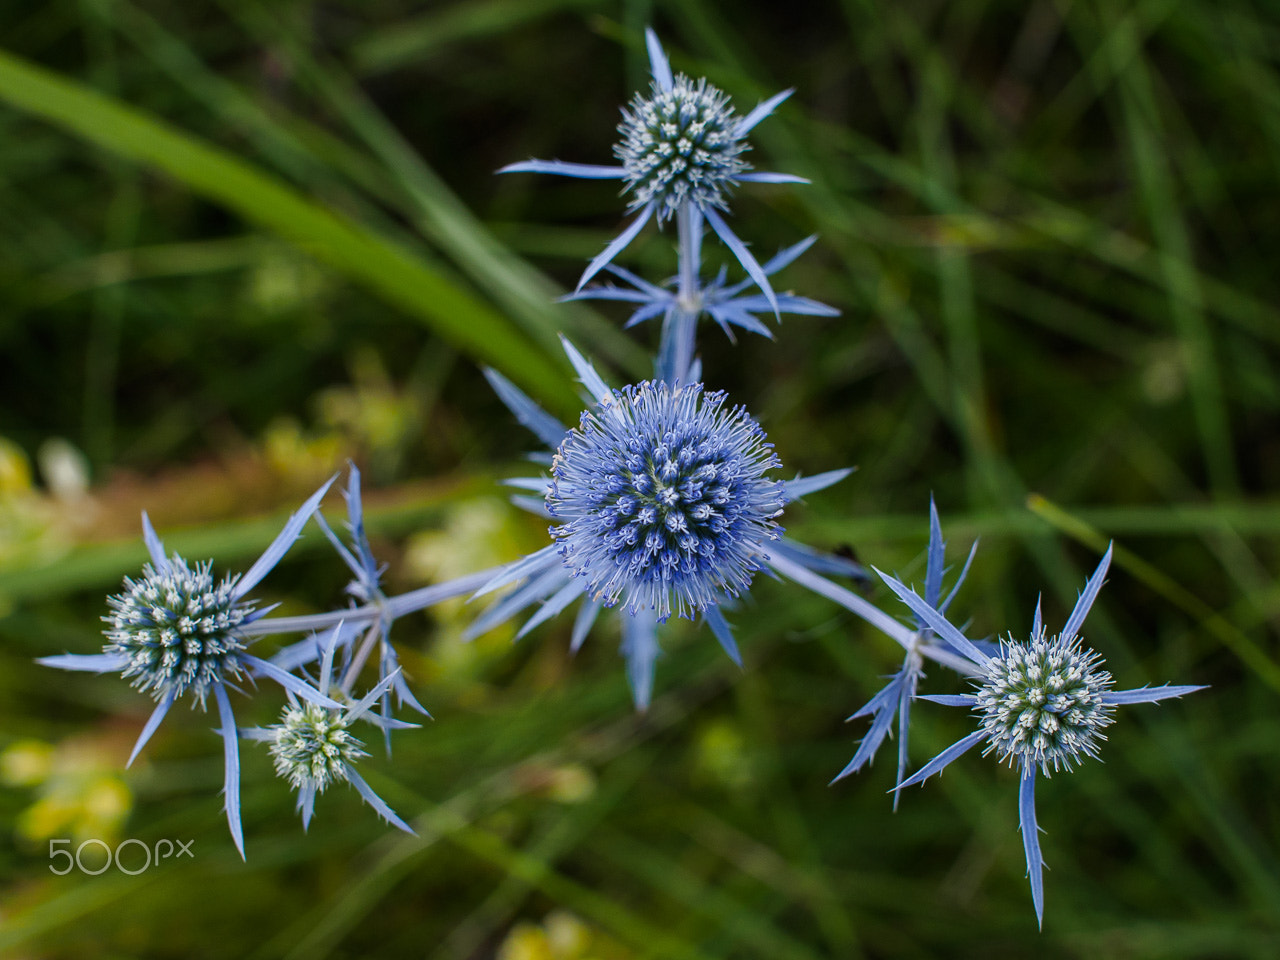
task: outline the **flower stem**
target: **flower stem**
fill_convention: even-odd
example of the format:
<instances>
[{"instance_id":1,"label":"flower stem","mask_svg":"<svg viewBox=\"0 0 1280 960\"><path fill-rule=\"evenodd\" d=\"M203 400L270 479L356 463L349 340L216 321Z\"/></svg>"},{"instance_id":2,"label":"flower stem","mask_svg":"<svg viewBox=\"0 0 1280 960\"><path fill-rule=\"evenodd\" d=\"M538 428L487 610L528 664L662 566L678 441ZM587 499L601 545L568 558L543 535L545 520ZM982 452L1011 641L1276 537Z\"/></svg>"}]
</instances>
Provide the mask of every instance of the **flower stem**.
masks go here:
<instances>
[{"instance_id":1,"label":"flower stem","mask_svg":"<svg viewBox=\"0 0 1280 960\"><path fill-rule=\"evenodd\" d=\"M687 201L680 206L676 217L679 266L676 306L664 322L658 357L658 377L669 383L686 382L694 353L697 321L702 308L699 280L701 243L703 230L701 213L694 204Z\"/></svg>"}]
</instances>

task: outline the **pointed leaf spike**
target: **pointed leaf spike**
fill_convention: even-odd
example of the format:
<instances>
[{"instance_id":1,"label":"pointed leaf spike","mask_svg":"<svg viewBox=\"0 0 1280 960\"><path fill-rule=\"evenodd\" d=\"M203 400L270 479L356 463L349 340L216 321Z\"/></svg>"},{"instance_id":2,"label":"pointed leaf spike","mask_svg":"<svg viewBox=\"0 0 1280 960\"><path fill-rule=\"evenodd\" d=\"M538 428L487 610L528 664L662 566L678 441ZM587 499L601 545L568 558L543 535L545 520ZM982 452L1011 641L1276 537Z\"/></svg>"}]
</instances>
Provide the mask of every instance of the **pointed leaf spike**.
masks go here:
<instances>
[{"instance_id":1,"label":"pointed leaf spike","mask_svg":"<svg viewBox=\"0 0 1280 960\"><path fill-rule=\"evenodd\" d=\"M798 477L790 481L784 481L786 495L793 501L811 493L816 492L841 481L846 478L854 472L854 468L845 468L828 471L805 478Z\"/></svg>"},{"instance_id":2,"label":"pointed leaf spike","mask_svg":"<svg viewBox=\"0 0 1280 960\"><path fill-rule=\"evenodd\" d=\"M969 640L939 612L896 578L888 575L873 567L875 571L885 583L912 611L923 623L934 630L939 638L952 645L960 653L978 665L985 666L992 659Z\"/></svg>"},{"instance_id":3,"label":"pointed leaf spike","mask_svg":"<svg viewBox=\"0 0 1280 960\"><path fill-rule=\"evenodd\" d=\"M960 573L947 596L938 607L939 612L945 614L951 602L964 582L970 569L977 550L979 541L975 540L971 548L965 563Z\"/></svg>"},{"instance_id":4,"label":"pointed leaf spike","mask_svg":"<svg viewBox=\"0 0 1280 960\"><path fill-rule=\"evenodd\" d=\"M126 767L131 766L135 758L152 736L164 718L174 702L174 690L170 689L156 707L146 723L126 763Z\"/></svg>"},{"instance_id":5,"label":"pointed leaf spike","mask_svg":"<svg viewBox=\"0 0 1280 960\"><path fill-rule=\"evenodd\" d=\"M898 762L896 781L902 782L908 762L908 741L910 708L915 692L918 676L914 671L906 670L903 684L900 692L898 708L899 725ZM893 811L897 812L901 791L893 791Z\"/></svg>"},{"instance_id":6,"label":"pointed leaf spike","mask_svg":"<svg viewBox=\"0 0 1280 960\"><path fill-rule=\"evenodd\" d=\"M224 805L232 838L243 860L245 855L240 809L240 779L239 772L238 739L235 720L224 684L220 682L214 686L215 699L218 705L221 723L221 732L224 743Z\"/></svg>"},{"instance_id":7,"label":"pointed leaf spike","mask_svg":"<svg viewBox=\"0 0 1280 960\"><path fill-rule=\"evenodd\" d=\"M393 685L399 674L400 667L395 672L386 676L355 705L347 709L344 716L348 723L361 719Z\"/></svg>"},{"instance_id":8,"label":"pointed leaf spike","mask_svg":"<svg viewBox=\"0 0 1280 960\"><path fill-rule=\"evenodd\" d=\"M1103 584L1112 559L1112 544L1109 544L1094 573L1086 584L1060 636L1063 643L1067 643L1077 635Z\"/></svg>"},{"instance_id":9,"label":"pointed leaf spike","mask_svg":"<svg viewBox=\"0 0 1280 960\"><path fill-rule=\"evenodd\" d=\"M945 548L939 518L934 499L931 494L930 505L930 536L927 554L925 589L924 598L926 603L935 608L939 606L944 568Z\"/></svg>"},{"instance_id":10,"label":"pointed leaf spike","mask_svg":"<svg viewBox=\"0 0 1280 960\"><path fill-rule=\"evenodd\" d=\"M273 663L251 655L242 655L243 662L252 668L256 674L267 676L279 683L285 690L308 701L329 709L341 709L342 705L326 695L322 694L305 681L282 669Z\"/></svg>"},{"instance_id":11,"label":"pointed leaf spike","mask_svg":"<svg viewBox=\"0 0 1280 960\"><path fill-rule=\"evenodd\" d=\"M640 232L652 216L656 209L656 202L650 202L641 208L634 220L599 254L590 262L578 281L575 291L581 291L585 284L618 255Z\"/></svg>"},{"instance_id":12,"label":"pointed leaf spike","mask_svg":"<svg viewBox=\"0 0 1280 960\"><path fill-rule=\"evenodd\" d=\"M809 249L818 239L818 234L813 234L808 237L782 250L772 258L764 264L762 268L766 274L771 275L786 267Z\"/></svg>"},{"instance_id":13,"label":"pointed leaf spike","mask_svg":"<svg viewBox=\"0 0 1280 960\"><path fill-rule=\"evenodd\" d=\"M336 475L324 484L290 517L282 531L262 555L236 584L234 591L238 600L254 588L279 561L297 539L306 523L318 509L321 501L336 478Z\"/></svg>"},{"instance_id":14,"label":"pointed leaf spike","mask_svg":"<svg viewBox=\"0 0 1280 960\"><path fill-rule=\"evenodd\" d=\"M766 298L776 318L780 319L776 296L762 268L748 249L716 211L708 208L703 211L705 218L717 235L723 241L759 288Z\"/></svg>"},{"instance_id":15,"label":"pointed leaf spike","mask_svg":"<svg viewBox=\"0 0 1280 960\"><path fill-rule=\"evenodd\" d=\"M122 654L112 654L108 653L84 655L68 654L37 658L34 661L40 665L63 670L102 673L124 670L129 664L129 658Z\"/></svg>"},{"instance_id":16,"label":"pointed leaf spike","mask_svg":"<svg viewBox=\"0 0 1280 960\"><path fill-rule=\"evenodd\" d=\"M621 616L622 624L622 643L620 651L626 660L626 671L636 710L646 712L651 702L655 661L661 653L656 636L656 621L652 611L642 610L633 615L623 612Z\"/></svg>"},{"instance_id":17,"label":"pointed leaf spike","mask_svg":"<svg viewBox=\"0 0 1280 960\"><path fill-rule=\"evenodd\" d=\"M1038 925L1042 930L1043 922L1043 859L1038 835L1039 831L1036 819L1034 792L1036 773L1036 766L1028 761L1023 767L1019 796L1020 824L1033 900Z\"/></svg>"},{"instance_id":18,"label":"pointed leaf spike","mask_svg":"<svg viewBox=\"0 0 1280 960\"><path fill-rule=\"evenodd\" d=\"M578 374L581 382L596 401L602 403L612 396L612 392L592 366L565 336L561 335L560 340L568 358Z\"/></svg>"},{"instance_id":19,"label":"pointed leaf spike","mask_svg":"<svg viewBox=\"0 0 1280 960\"><path fill-rule=\"evenodd\" d=\"M953 761L975 746L987 736L986 731L980 729L953 744L931 760L910 778L899 783L893 790L897 791L916 784L922 783L934 774L940 772Z\"/></svg>"},{"instance_id":20,"label":"pointed leaf spike","mask_svg":"<svg viewBox=\"0 0 1280 960\"><path fill-rule=\"evenodd\" d=\"M319 685L319 693L324 696L328 695L332 674L333 659L338 639L342 631L343 622L341 622L331 631L329 641L324 648L321 666Z\"/></svg>"},{"instance_id":21,"label":"pointed leaf spike","mask_svg":"<svg viewBox=\"0 0 1280 960\"><path fill-rule=\"evenodd\" d=\"M347 764L345 770L348 780L361 796L385 821L407 833L415 835L415 831L392 810L373 790L351 765Z\"/></svg>"},{"instance_id":22,"label":"pointed leaf spike","mask_svg":"<svg viewBox=\"0 0 1280 960\"><path fill-rule=\"evenodd\" d=\"M1181 697L1208 688L1202 685L1182 685L1176 686L1167 684L1159 687L1145 687L1122 691L1112 691L1101 694L1103 703L1110 705L1121 705L1157 702L1165 699Z\"/></svg>"},{"instance_id":23,"label":"pointed leaf spike","mask_svg":"<svg viewBox=\"0 0 1280 960\"><path fill-rule=\"evenodd\" d=\"M711 628L713 633L724 651L740 669L743 665L742 659L730 626L717 606L712 605L703 610L703 618Z\"/></svg>"},{"instance_id":24,"label":"pointed leaf spike","mask_svg":"<svg viewBox=\"0 0 1280 960\"><path fill-rule=\"evenodd\" d=\"M549 414L504 376L492 368L484 367L483 373L493 390L516 418L518 422L532 432L549 447L553 449L557 448L568 431L556 418Z\"/></svg>"},{"instance_id":25,"label":"pointed leaf spike","mask_svg":"<svg viewBox=\"0 0 1280 960\"><path fill-rule=\"evenodd\" d=\"M766 171L752 171L737 175L736 179L741 182L769 183L778 184L788 183L805 184L811 183L810 179L797 175Z\"/></svg>"},{"instance_id":26,"label":"pointed leaf spike","mask_svg":"<svg viewBox=\"0 0 1280 960\"><path fill-rule=\"evenodd\" d=\"M513 642L521 639L530 631L544 622L556 616L586 592L586 584L584 578L573 578L548 599L544 601L542 607L526 621L513 638Z\"/></svg>"},{"instance_id":27,"label":"pointed leaf spike","mask_svg":"<svg viewBox=\"0 0 1280 960\"><path fill-rule=\"evenodd\" d=\"M922 694L915 697L917 699L948 706L967 707L972 708L976 702L976 696L972 694Z\"/></svg>"},{"instance_id":28,"label":"pointed leaf spike","mask_svg":"<svg viewBox=\"0 0 1280 960\"><path fill-rule=\"evenodd\" d=\"M154 529L147 513L143 511L141 515L144 539L153 565L157 573L163 575L169 572L169 563L165 555L163 544Z\"/></svg>"},{"instance_id":29,"label":"pointed leaf spike","mask_svg":"<svg viewBox=\"0 0 1280 960\"><path fill-rule=\"evenodd\" d=\"M506 165L496 171L497 174L518 173L537 173L558 175L586 179L622 179L626 171L620 166L589 165L555 160L548 161L532 159Z\"/></svg>"},{"instance_id":30,"label":"pointed leaf spike","mask_svg":"<svg viewBox=\"0 0 1280 960\"><path fill-rule=\"evenodd\" d=\"M600 612L603 608L603 604L598 601L588 599L583 602L576 616L572 631L570 653L575 655L581 647Z\"/></svg>"},{"instance_id":31,"label":"pointed leaf spike","mask_svg":"<svg viewBox=\"0 0 1280 960\"><path fill-rule=\"evenodd\" d=\"M737 136L743 136L750 131L753 127L766 118L783 102L794 93L794 88L782 91L759 104L746 115L739 123L735 131Z\"/></svg>"},{"instance_id":32,"label":"pointed leaf spike","mask_svg":"<svg viewBox=\"0 0 1280 960\"><path fill-rule=\"evenodd\" d=\"M314 812L315 794L315 787L309 784L304 786L299 790L298 807L301 813L305 833L308 829Z\"/></svg>"},{"instance_id":33,"label":"pointed leaf spike","mask_svg":"<svg viewBox=\"0 0 1280 960\"><path fill-rule=\"evenodd\" d=\"M362 578L364 571L355 557L342 542L321 513L317 512L315 518L323 533L343 561L357 578Z\"/></svg>"},{"instance_id":34,"label":"pointed leaf spike","mask_svg":"<svg viewBox=\"0 0 1280 960\"><path fill-rule=\"evenodd\" d=\"M656 34L652 28L647 27L645 32L646 44L651 66L651 71L655 82L660 90L664 92L670 91L673 86L673 77L667 57Z\"/></svg>"},{"instance_id":35,"label":"pointed leaf spike","mask_svg":"<svg viewBox=\"0 0 1280 960\"><path fill-rule=\"evenodd\" d=\"M829 786L859 770L865 765L872 762L876 753L888 735L895 713L903 677L901 673L894 677L858 715L864 715L868 712L874 713L872 723L867 733L860 742L854 756L841 772L829 782ZM868 710L872 703L878 704L873 711Z\"/></svg>"}]
</instances>

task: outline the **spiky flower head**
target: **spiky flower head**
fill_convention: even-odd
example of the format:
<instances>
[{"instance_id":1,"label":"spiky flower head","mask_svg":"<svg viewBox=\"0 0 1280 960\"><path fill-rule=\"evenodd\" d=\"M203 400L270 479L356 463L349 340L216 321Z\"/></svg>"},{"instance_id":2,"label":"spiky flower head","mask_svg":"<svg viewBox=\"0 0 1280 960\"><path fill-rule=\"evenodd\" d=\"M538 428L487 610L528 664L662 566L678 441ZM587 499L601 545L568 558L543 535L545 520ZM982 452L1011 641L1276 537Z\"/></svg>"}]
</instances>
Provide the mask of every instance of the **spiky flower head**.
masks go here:
<instances>
[{"instance_id":1,"label":"spiky flower head","mask_svg":"<svg viewBox=\"0 0 1280 960\"><path fill-rule=\"evenodd\" d=\"M268 745L278 775L287 779L295 790L306 788L317 793L323 792L330 783L348 780L349 764L367 755L360 740L349 732L350 717L343 711L331 710L309 702L286 706L279 723L269 729L273 735Z\"/></svg>"},{"instance_id":2,"label":"spiky flower head","mask_svg":"<svg viewBox=\"0 0 1280 960\"><path fill-rule=\"evenodd\" d=\"M977 690L974 706L987 735L988 745L984 753L996 752L1000 758L1020 767L1025 763L1038 766L1043 773L1070 767L1085 757L1096 757L1102 729L1113 722L1114 707L1104 699L1114 682L1109 672L1101 668L1102 658L1092 650L1082 647L1078 638L1048 637L1042 630L1026 644L1009 641L1001 643L1001 656L990 659L987 675Z\"/></svg>"},{"instance_id":3,"label":"spiky flower head","mask_svg":"<svg viewBox=\"0 0 1280 960\"><path fill-rule=\"evenodd\" d=\"M229 577L217 583L211 573L211 562L192 566L176 554L159 568L144 564L142 579L124 578L124 591L108 598L111 614L102 618L110 627L103 632L108 640L103 651L128 658L121 675L133 678L133 685L160 700L171 694L175 699L190 690L202 703L211 686L226 677L239 676L244 643L236 630L253 614L253 605L239 602L235 587L239 577Z\"/></svg>"},{"instance_id":4,"label":"spiky flower head","mask_svg":"<svg viewBox=\"0 0 1280 960\"><path fill-rule=\"evenodd\" d=\"M623 138L613 151L622 162L625 191L633 191L632 210L655 202L660 221L674 214L686 200L701 208L726 209L725 193L750 166L739 156L750 148L727 96L702 78L695 82L681 73L666 90L655 80L650 97L637 93L618 129Z\"/></svg>"},{"instance_id":5,"label":"spiky flower head","mask_svg":"<svg viewBox=\"0 0 1280 960\"><path fill-rule=\"evenodd\" d=\"M765 544L783 533L775 521L786 501L784 484L764 475L780 464L762 429L743 407L727 408L724 392L705 393L701 383L673 388L663 381L646 381L606 395L563 439L552 462L552 481L545 500L550 514L561 523L551 529L563 561L577 576L586 577L591 598L610 606L623 599L630 614L651 609L663 621L674 611L684 618L717 603L720 594L736 595L746 589L767 554Z\"/></svg>"}]
</instances>

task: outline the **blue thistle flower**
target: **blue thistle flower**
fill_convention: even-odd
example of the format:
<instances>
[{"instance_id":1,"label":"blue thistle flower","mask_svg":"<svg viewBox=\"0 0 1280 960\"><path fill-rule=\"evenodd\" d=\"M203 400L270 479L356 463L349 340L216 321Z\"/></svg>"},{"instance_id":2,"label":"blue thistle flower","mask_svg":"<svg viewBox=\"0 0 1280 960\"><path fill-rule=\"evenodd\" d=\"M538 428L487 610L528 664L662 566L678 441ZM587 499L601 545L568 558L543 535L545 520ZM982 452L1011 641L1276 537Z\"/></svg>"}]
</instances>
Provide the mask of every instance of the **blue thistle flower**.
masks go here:
<instances>
[{"instance_id":1,"label":"blue thistle flower","mask_svg":"<svg viewBox=\"0 0 1280 960\"><path fill-rule=\"evenodd\" d=\"M591 261L577 283L578 291L625 248L655 215L660 223L675 216L680 228L682 247L687 250L701 242L701 220L706 220L761 290L775 315L779 304L762 267L717 211L727 210L726 193L739 182L806 183L805 178L779 173L753 171L740 155L749 149L745 136L794 91L788 90L773 96L739 119L724 94L704 80L694 81L683 75L673 77L668 60L654 31L646 29L646 42L653 79L650 97L637 94L618 129L624 139L613 150L622 165L613 166L537 160L514 163L501 168L498 173L531 172L591 179L624 179L623 193L633 193L628 210L637 214L633 221Z\"/></svg>"},{"instance_id":2,"label":"blue thistle flower","mask_svg":"<svg viewBox=\"0 0 1280 960\"><path fill-rule=\"evenodd\" d=\"M210 563L197 564L194 568L176 554L157 569L145 563L141 580L124 577L125 591L107 598L112 615L101 618L109 624L104 652L124 659L123 677L131 678L134 686L160 700L171 694L175 699L190 690L202 704L211 687L225 677L240 677L245 643L237 631L255 612L252 604L238 599L235 576L215 584Z\"/></svg>"},{"instance_id":3,"label":"blue thistle flower","mask_svg":"<svg viewBox=\"0 0 1280 960\"><path fill-rule=\"evenodd\" d=\"M922 676L925 657L929 656L967 675L978 672L977 664L936 635L935 631L913 611L915 630L906 647L903 666L875 696L847 719L851 720L872 716L871 726L848 765L830 782L835 783L873 761L875 754L891 731L894 718L899 718L897 783L903 780L908 760L908 733L911 704ZM930 498L930 536L927 554L924 602L941 614L945 613L966 578L977 548L975 542L959 575L945 599L942 594L945 565L945 547L935 502ZM893 802L896 811L900 794L895 790Z\"/></svg>"},{"instance_id":4,"label":"blue thistle flower","mask_svg":"<svg viewBox=\"0 0 1280 960\"><path fill-rule=\"evenodd\" d=\"M662 381L647 381L612 394L612 401L582 414L580 425L565 436L553 460L551 485L546 498L548 512L561 523L550 531L560 545L560 556L575 577L585 578L586 595L611 607L623 597L628 614L652 609L661 623L674 609L684 618L715 604L722 595L737 596L748 587L766 552L765 544L782 536L776 521L785 502L784 485L765 476L766 471L782 466L760 427L741 406L726 410L724 392L705 393L701 384L673 387Z\"/></svg>"},{"instance_id":5,"label":"blue thistle flower","mask_svg":"<svg viewBox=\"0 0 1280 960\"><path fill-rule=\"evenodd\" d=\"M622 626L622 652L636 706L644 710L651 698L654 664L660 653L656 630L672 613L688 619L699 615L735 664L742 660L722 607L748 589L756 572L766 569L818 589L841 589L817 573L866 577L859 564L815 552L784 537L775 520L787 503L842 480L850 471L840 470L793 481L774 480L766 474L780 465L759 425L740 407L728 408L723 393L708 393L699 382L681 386L651 380L614 392L566 339L564 349L595 403L570 431L497 372L485 370L491 385L520 421L554 451L550 476L513 479L507 483L540 496L516 501L558 522L550 530L554 543L499 570L476 594L482 595L523 580L525 584L491 606L467 629L467 638L478 636L539 602L542 607L521 626L516 639L582 599L572 632L571 650L578 650L602 609L617 606Z\"/></svg>"},{"instance_id":6,"label":"blue thistle flower","mask_svg":"<svg viewBox=\"0 0 1280 960\"><path fill-rule=\"evenodd\" d=\"M1036 772L1046 775L1097 755L1098 746L1117 706L1177 698L1206 688L1202 686L1163 686L1114 691L1112 676L1101 667L1102 657L1082 645L1078 633L1102 586L1112 558L1110 545L1080 596L1062 632L1051 637L1044 628L1038 602L1029 638L1025 643L1009 637L992 657L969 641L944 615L896 579L879 573L888 586L946 642L980 666L973 694L920 696L938 704L969 707L977 716L980 728L949 747L906 780L895 786L896 791L926 780L979 743L986 742L984 756L993 753L1020 771L1019 810L1022 839L1038 926L1043 924L1043 862L1034 799Z\"/></svg>"},{"instance_id":7,"label":"blue thistle flower","mask_svg":"<svg viewBox=\"0 0 1280 960\"><path fill-rule=\"evenodd\" d=\"M293 789L314 794L322 792L334 780L346 780L348 765L367 755L362 742L349 732L350 719L340 712L328 711L307 703L289 705L284 710L279 724L272 728L269 749L278 775L288 780Z\"/></svg>"},{"instance_id":8,"label":"blue thistle flower","mask_svg":"<svg viewBox=\"0 0 1280 960\"><path fill-rule=\"evenodd\" d=\"M702 78L696 82L681 73L664 86L654 79L649 97L637 92L618 129L623 139L612 151L623 165L624 192L634 193L628 209L632 211L653 204L660 223L689 201L702 209L713 208L727 210L726 193L751 166L740 157L750 148L727 96Z\"/></svg>"},{"instance_id":9,"label":"blue thistle flower","mask_svg":"<svg viewBox=\"0 0 1280 960\"><path fill-rule=\"evenodd\" d=\"M397 672L386 677L359 702L351 702L347 690L336 689L336 695L348 701L347 706L325 706L313 701L300 702L291 694L277 724L263 728L246 728L239 731L242 737L267 744L278 776L287 780L298 795L297 806L306 830L312 818L316 796L333 783L346 782L352 785L366 802L387 822L408 833L414 832L372 789L355 768L356 762L367 756L362 741L350 731L357 720L371 722L384 730L413 728L417 725L372 714L372 708L384 698L399 676ZM322 648L322 660L317 692L326 698L333 686L334 655L342 634L342 630L333 630Z\"/></svg>"},{"instance_id":10,"label":"blue thistle flower","mask_svg":"<svg viewBox=\"0 0 1280 960\"><path fill-rule=\"evenodd\" d=\"M60 669L101 673L117 671L159 702L140 734L127 763L131 764L178 698L189 692L202 708L211 692L218 707L224 744L224 804L232 837L243 858L244 851L239 809L239 764L235 722L227 690L246 673L272 678L289 692L319 705L335 708L338 704L278 666L247 651L266 611L256 609L245 597L279 562L317 509L330 484L326 483L289 519L282 531L246 573L215 582L209 562L192 567L178 554L169 557L145 512L142 517L143 532L150 559L140 579L124 578L124 591L108 598L111 614L102 619L109 624L102 654L41 657L38 663Z\"/></svg>"}]
</instances>

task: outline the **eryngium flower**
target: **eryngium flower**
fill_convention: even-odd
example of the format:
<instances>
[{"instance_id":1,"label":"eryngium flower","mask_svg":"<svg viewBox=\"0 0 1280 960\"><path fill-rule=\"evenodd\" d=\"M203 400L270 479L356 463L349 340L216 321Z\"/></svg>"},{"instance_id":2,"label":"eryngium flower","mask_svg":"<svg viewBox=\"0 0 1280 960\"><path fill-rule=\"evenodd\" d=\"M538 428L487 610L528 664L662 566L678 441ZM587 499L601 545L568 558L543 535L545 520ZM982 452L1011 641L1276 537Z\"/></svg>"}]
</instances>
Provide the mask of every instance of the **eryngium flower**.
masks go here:
<instances>
[{"instance_id":1,"label":"eryngium flower","mask_svg":"<svg viewBox=\"0 0 1280 960\"><path fill-rule=\"evenodd\" d=\"M514 478L506 483L536 495L514 497L519 506L564 522L552 528L553 543L512 563L463 579L485 578L477 597L524 580L524 584L492 605L470 625L463 637L477 637L536 604L540 605L517 632L516 640L581 599L571 636L571 651L579 649L606 604L618 609L627 674L637 708L646 709L651 697L660 623L673 611L691 619L696 611L733 662L742 664L732 627L723 612L750 583L755 569L766 568L824 595L849 593L819 574L865 579L865 569L850 560L824 555L784 537L772 519L788 503L838 482L852 471L840 470L787 481L772 481L763 475L778 464L757 423L739 409L726 410L721 394L708 394L698 382L676 388L657 380L613 391L568 341L562 338L566 353L594 402L572 432L494 370L485 370L491 385L519 420L556 454L531 457L552 464L552 476ZM909 632L856 595L852 609L888 629ZM442 596L457 593L453 582L430 587Z\"/></svg>"},{"instance_id":2,"label":"eryngium flower","mask_svg":"<svg viewBox=\"0 0 1280 960\"><path fill-rule=\"evenodd\" d=\"M122 593L107 598L112 613L103 619L110 624L102 653L91 655L68 654L41 658L37 662L61 669L101 673L118 671L158 701L140 734L128 761L131 765L179 697L190 691L202 707L211 692L218 708L224 745L224 805L232 838L243 858L244 850L239 803L239 762L236 724L227 690L246 671L273 679L293 695L333 708L339 705L281 667L251 654L246 646L265 631L264 612L244 600L282 558L317 509L332 480L317 490L289 520L267 549L246 572L215 583L209 562L192 567L178 554L166 557L164 546L145 513L142 517L144 539L150 558L139 581L126 577Z\"/></svg>"},{"instance_id":3,"label":"eryngium flower","mask_svg":"<svg viewBox=\"0 0 1280 960\"><path fill-rule=\"evenodd\" d=\"M661 623L674 612L687 618L717 602L717 595L737 596L747 588L765 555L764 543L780 538L782 531L775 522L786 500L783 484L764 475L781 465L761 428L742 406L726 408L724 392L705 393L701 383L673 388L662 381L648 381L614 392L612 402L583 412L579 426L568 433L555 454L546 502L550 515L563 522L551 529L565 565L586 581L586 593L608 607L623 599L629 614L651 609Z\"/></svg>"},{"instance_id":4,"label":"eryngium flower","mask_svg":"<svg viewBox=\"0 0 1280 960\"><path fill-rule=\"evenodd\" d=\"M307 786L318 793L323 792L332 781L346 781L346 765L368 755L362 748L364 744L348 730L349 722L343 714L322 708L310 703L286 706L279 723L272 728L273 738L268 745L278 775L288 780L295 791Z\"/></svg>"},{"instance_id":5,"label":"eryngium flower","mask_svg":"<svg viewBox=\"0 0 1280 960\"><path fill-rule=\"evenodd\" d=\"M736 115L721 92L703 80L695 82L682 75L675 78L657 36L650 28L645 31L652 76L652 97L637 95L618 129L625 139L613 150L623 164L612 166L537 159L504 165L498 173L530 172L590 179L620 179L626 182L623 191L635 194L628 208L637 215L589 264L577 283L578 290L628 246L656 213L659 223L681 211L704 218L761 290L773 312L778 313L777 299L761 266L717 210L726 210L725 189L739 182L778 183L808 183L805 177L750 169L738 156L747 149L746 135L792 93L789 89L773 96L742 117ZM701 224L687 237L681 242L701 243Z\"/></svg>"},{"instance_id":6,"label":"eryngium flower","mask_svg":"<svg viewBox=\"0 0 1280 960\"><path fill-rule=\"evenodd\" d=\"M253 605L238 601L235 587L238 577L228 577L216 584L207 562L192 567L176 554L159 569L146 563L141 579L124 578L125 591L107 598L112 614L102 618L107 623L105 653L122 655L127 661L121 676L132 678L133 685L158 700L171 693L176 698L190 690L202 704L212 685L222 678L241 676L240 656L246 647L236 631L253 613Z\"/></svg>"},{"instance_id":7,"label":"eryngium flower","mask_svg":"<svg viewBox=\"0 0 1280 960\"><path fill-rule=\"evenodd\" d=\"M1101 656L1081 646L1078 638L1048 637L1042 630L1025 645L1003 640L999 657L993 658L987 674L975 696L975 710L980 713L988 744L984 755L994 752L1013 766L1020 761L1038 766L1047 773L1048 767L1068 769L1083 756L1096 757L1098 741L1106 739L1099 731L1114 721L1110 714L1115 709L1104 699L1113 683L1110 673L1100 668Z\"/></svg>"},{"instance_id":8,"label":"eryngium flower","mask_svg":"<svg viewBox=\"0 0 1280 960\"><path fill-rule=\"evenodd\" d=\"M970 708L978 715L979 729L953 744L894 789L898 790L925 781L978 744L987 740L985 755L995 752L1020 770L1019 819L1037 923L1043 919L1043 861L1035 805L1036 773L1051 774L1050 769L1070 768L1084 757L1096 757L1101 728L1110 724L1115 706L1173 699L1205 688L1191 685L1151 687L1114 691L1110 674L1100 668L1101 657L1081 645L1078 634L1102 586L1113 555L1109 546L1060 633L1050 638L1044 628L1038 603L1027 643L1005 640L994 657L972 643L940 612L896 579L880 574L888 586L946 643L979 666L974 694L921 696L917 699Z\"/></svg>"},{"instance_id":9,"label":"eryngium flower","mask_svg":"<svg viewBox=\"0 0 1280 960\"><path fill-rule=\"evenodd\" d=\"M623 166L626 189L635 193L629 208L635 210L654 202L659 222L674 214L682 203L691 202L701 208L727 209L724 192L737 182L736 177L751 167L739 155L750 148L727 96L704 79L694 81L681 73L665 88L654 80L650 97L637 93L618 130L624 139L613 150Z\"/></svg>"},{"instance_id":10,"label":"eryngium flower","mask_svg":"<svg viewBox=\"0 0 1280 960\"><path fill-rule=\"evenodd\" d=\"M334 782L348 782L385 821L412 834L412 829L379 797L355 769L356 761L367 756L362 743L349 729L355 722L362 719L385 730L413 728L417 725L374 714L371 709L382 701L399 676L398 668L359 701L354 703L347 690L335 691L347 704L343 706L328 698L333 684L335 652L343 638L342 629L330 630L324 643L313 637L321 660L318 683L313 692L326 701L322 706L313 699L300 703L292 692L279 722L269 727L240 729L239 734L247 739L267 743L277 774L288 781L297 794L297 806L306 829L313 814L316 796Z\"/></svg>"}]
</instances>

